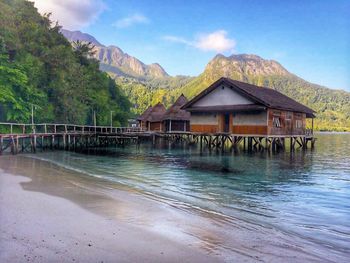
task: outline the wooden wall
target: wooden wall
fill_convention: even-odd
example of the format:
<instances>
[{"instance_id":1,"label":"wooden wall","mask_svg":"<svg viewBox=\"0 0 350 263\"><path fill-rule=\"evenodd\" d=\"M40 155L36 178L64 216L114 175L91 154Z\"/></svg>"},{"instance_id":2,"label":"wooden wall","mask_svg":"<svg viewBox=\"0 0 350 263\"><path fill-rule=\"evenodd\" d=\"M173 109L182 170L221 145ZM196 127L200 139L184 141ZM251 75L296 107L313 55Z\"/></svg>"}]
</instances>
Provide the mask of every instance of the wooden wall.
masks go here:
<instances>
[{"instance_id":1,"label":"wooden wall","mask_svg":"<svg viewBox=\"0 0 350 263\"><path fill-rule=\"evenodd\" d=\"M261 135L267 135L267 126L251 125L241 125L237 126L233 126L233 128L232 132L235 134L249 134L256 135L254 134Z\"/></svg>"},{"instance_id":2,"label":"wooden wall","mask_svg":"<svg viewBox=\"0 0 350 263\"><path fill-rule=\"evenodd\" d=\"M306 118L306 114L304 113L300 113L285 111L277 110L273 109L269 109L268 112L268 134L271 135L305 135ZM279 118L280 123L282 127L276 127L273 122L274 117L275 118ZM297 127L297 122L298 122L302 125L299 127Z\"/></svg>"},{"instance_id":3,"label":"wooden wall","mask_svg":"<svg viewBox=\"0 0 350 263\"><path fill-rule=\"evenodd\" d=\"M190 127L190 131L193 132L211 133L215 133L219 132L219 127L218 125L214 125L204 124L203 125L199 124L191 124Z\"/></svg>"},{"instance_id":4,"label":"wooden wall","mask_svg":"<svg viewBox=\"0 0 350 263\"><path fill-rule=\"evenodd\" d=\"M151 122L150 125L150 130L153 131L163 131L162 122Z\"/></svg>"},{"instance_id":5,"label":"wooden wall","mask_svg":"<svg viewBox=\"0 0 350 263\"><path fill-rule=\"evenodd\" d=\"M171 123L171 131L190 131L190 126L189 121L177 120L172 120ZM170 127L170 122L171 121L167 120L163 122L163 126L165 131L169 131Z\"/></svg>"},{"instance_id":6,"label":"wooden wall","mask_svg":"<svg viewBox=\"0 0 350 263\"><path fill-rule=\"evenodd\" d=\"M239 117L235 114L230 113L230 128L229 132L236 134L267 135L305 135L306 117L305 113L300 113L269 109L265 112L255 113L239 113ZM197 115L194 124L191 119L190 131L195 132L212 133L223 132L224 128L224 114L220 113L217 113L217 119L209 117L213 115L212 113L207 116L202 113L202 116ZM274 118L279 118L280 127L275 127ZM297 127L297 122L299 122L300 127ZM203 121L201 124L201 118ZM235 121L235 116L237 117Z\"/></svg>"},{"instance_id":7,"label":"wooden wall","mask_svg":"<svg viewBox=\"0 0 350 263\"><path fill-rule=\"evenodd\" d=\"M237 134L267 135L267 111L254 111L256 112L239 113L233 114L233 120L232 125L233 125L232 129L232 133Z\"/></svg>"}]
</instances>

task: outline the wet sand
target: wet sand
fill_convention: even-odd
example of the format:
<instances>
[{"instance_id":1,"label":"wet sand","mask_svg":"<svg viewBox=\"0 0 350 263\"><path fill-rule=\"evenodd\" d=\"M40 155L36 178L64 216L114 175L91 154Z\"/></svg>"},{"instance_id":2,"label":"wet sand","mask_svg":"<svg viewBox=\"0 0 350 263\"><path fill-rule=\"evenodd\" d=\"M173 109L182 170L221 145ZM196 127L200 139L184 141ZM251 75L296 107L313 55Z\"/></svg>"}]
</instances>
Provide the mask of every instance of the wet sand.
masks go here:
<instances>
[{"instance_id":1,"label":"wet sand","mask_svg":"<svg viewBox=\"0 0 350 263\"><path fill-rule=\"evenodd\" d=\"M177 206L172 202L136 192L119 185L87 176L43 161L21 156L0 156L0 262L226 262L301 262L326 262L328 257L317 251L308 251L307 243L296 240L291 241L280 232L264 233L259 227L243 222L233 222L221 216L210 215L204 211L193 211L185 207Z\"/></svg>"},{"instance_id":2,"label":"wet sand","mask_svg":"<svg viewBox=\"0 0 350 263\"><path fill-rule=\"evenodd\" d=\"M28 176L31 172L30 168L25 165L25 159L19 158L16 165L22 168L10 167L12 162L0 161L2 169L8 164L7 172L1 172L0 179L0 262L214 262L218 260L208 255L205 252L167 237L116 219L123 214L123 205L119 206L118 201L109 198L75 185L64 179L60 183L60 178L43 178L42 173L37 182L33 181L28 177L20 176L16 170L26 169L21 172ZM22 190L26 189L42 188L43 192L53 191L54 195L63 195L68 194L70 198L77 198L79 203L84 203L87 209L90 205L93 211L104 210L108 207L109 212L103 214L93 213L63 198L42 193ZM52 170L50 176L61 177L60 173ZM41 167L39 171L50 169ZM116 214L116 218L107 215ZM12 170L16 176L9 174ZM0 157L7 160L7 157Z\"/></svg>"}]
</instances>

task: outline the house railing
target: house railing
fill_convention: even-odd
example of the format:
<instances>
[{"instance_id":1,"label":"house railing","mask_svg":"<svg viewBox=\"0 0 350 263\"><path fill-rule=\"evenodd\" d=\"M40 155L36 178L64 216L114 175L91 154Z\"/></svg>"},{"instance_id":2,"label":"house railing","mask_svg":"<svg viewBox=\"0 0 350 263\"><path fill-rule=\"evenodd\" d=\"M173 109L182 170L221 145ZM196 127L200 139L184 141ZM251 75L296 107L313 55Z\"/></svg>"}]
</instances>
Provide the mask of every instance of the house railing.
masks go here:
<instances>
[{"instance_id":1,"label":"house railing","mask_svg":"<svg viewBox=\"0 0 350 263\"><path fill-rule=\"evenodd\" d=\"M64 124L40 123L42 124L28 124L0 122L0 134L28 134L41 133L45 134L70 133L128 133L143 132L144 130L140 127L120 127L102 126L86 125Z\"/></svg>"}]
</instances>

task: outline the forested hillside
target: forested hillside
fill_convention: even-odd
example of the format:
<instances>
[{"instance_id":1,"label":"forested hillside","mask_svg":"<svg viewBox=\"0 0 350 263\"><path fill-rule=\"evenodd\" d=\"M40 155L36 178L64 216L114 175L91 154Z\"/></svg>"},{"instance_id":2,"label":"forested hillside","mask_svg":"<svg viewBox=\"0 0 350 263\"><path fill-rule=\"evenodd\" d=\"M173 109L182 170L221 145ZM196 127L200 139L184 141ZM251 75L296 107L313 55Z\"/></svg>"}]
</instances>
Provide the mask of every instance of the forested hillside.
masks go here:
<instances>
[{"instance_id":1,"label":"forested hillside","mask_svg":"<svg viewBox=\"0 0 350 263\"><path fill-rule=\"evenodd\" d=\"M243 55L233 55L229 57L218 55L208 63L203 73L186 85L178 90L176 94L183 93L189 97L193 97L212 83L221 77L230 77L230 78L261 86L269 87L275 89L304 104L316 111L315 128L319 130L350 131L350 93L345 91L331 89L310 83L292 74L276 61L263 59L259 56L242 54Z\"/></svg>"},{"instance_id":2,"label":"forested hillside","mask_svg":"<svg viewBox=\"0 0 350 263\"><path fill-rule=\"evenodd\" d=\"M34 7L33 3L22 0L0 0L0 121L23 122L29 123L32 104L35 108L35 122L61 122L81 124L91 124L93 111L96 111L97 123L101 125L109 124L110 111L114 110L114 125L125 125L129 116L130 102L113 80L107 74L99 70L99 61L87 58L92 51L89 45L77 42L73 45L61 34L59 25L51 24L49 16L42 17Z\"/></svg>"}]
</instances>

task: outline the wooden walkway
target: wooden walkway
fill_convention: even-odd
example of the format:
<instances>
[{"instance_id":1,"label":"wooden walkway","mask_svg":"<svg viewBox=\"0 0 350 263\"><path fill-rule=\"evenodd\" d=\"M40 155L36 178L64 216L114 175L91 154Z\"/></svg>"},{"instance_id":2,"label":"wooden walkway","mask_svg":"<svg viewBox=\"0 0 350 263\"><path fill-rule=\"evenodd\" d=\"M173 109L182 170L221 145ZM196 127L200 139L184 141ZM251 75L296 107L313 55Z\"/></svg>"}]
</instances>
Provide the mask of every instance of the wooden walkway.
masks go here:
<instances>
[{"instance_id":1,"label":"wooden walkway","mask_svg":"<svg viewBox=\"0 0 350 263\"><path fill-rule=\"evenodd\" d=\"M138 144L144 141L148 141L155 145L159 143L167 143L171 145L180 144L192 145L197 144L202 149L213 150L211 149L232 150L241 149L251 151L275 151L288 149L292 151L298 148L306 149L309 147L313 148L316 140L312 134L304 135L281 135L265 136L254 134L204 133L182 132L153 132L145 131L139 128L100 126L74 125L68 124L28 124L0 123L0 153L9 152L13 154L29 152L34 153L39 150L43 151L47 149L78 150L99 147L105 147L130 144Z\"/></svg>"}]
</instances>

